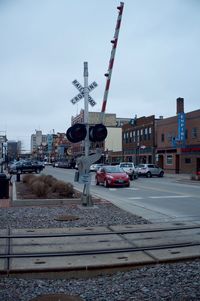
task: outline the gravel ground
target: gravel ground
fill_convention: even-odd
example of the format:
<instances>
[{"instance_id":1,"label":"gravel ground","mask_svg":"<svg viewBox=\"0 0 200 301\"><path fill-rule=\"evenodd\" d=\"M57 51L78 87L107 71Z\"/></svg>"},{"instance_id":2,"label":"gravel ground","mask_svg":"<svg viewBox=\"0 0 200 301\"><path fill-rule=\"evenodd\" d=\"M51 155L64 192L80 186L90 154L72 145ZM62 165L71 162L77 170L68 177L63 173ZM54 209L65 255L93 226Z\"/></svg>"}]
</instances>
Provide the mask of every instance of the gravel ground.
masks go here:
<instances>
[{"instance_id":1,"label":"gravel ground","mask_svg":"<svg viewBox=\"0 0 200 301\"><path fill-rule=\"evenodd\" d=\"M191 261L167 264L158 264L154 266L141 267L128 272L119 272L112 275L107 275L94 277L87 279L72 279L68 280L60 279L54 280L34 279L0 278L0 301L28 301L40 296L52 294L57 294L75 296L80 296L79 300L90 301L124 301L135 300L139 301L146 300L162 300L185 301L200 300L200 259ZM4 229L8 227L15 228L38 228L86 226L92 226L124 224L140 224L149 222L139 217L135 216L121 210L107 202L101 202L96 204L93 208L84 208L72 203L70 206L50 207L30 207L0 209L0 229ZM76 216L80 219L74 221L64 222L56 221L55 218L61 215L71 215ZM52 300L68 300L66 299L57 298ZM48 298L44 300L51 300L52 299Z\"/></svg>"}]
</instances>

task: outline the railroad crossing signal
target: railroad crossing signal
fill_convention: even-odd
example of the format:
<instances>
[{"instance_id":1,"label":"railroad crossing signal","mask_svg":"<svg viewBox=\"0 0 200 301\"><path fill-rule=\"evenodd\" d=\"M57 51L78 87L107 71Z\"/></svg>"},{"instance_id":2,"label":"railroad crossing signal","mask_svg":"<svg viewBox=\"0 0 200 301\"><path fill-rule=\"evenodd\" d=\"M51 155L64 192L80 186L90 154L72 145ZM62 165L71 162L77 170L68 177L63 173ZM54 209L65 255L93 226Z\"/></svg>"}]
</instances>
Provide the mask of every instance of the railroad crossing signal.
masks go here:
<instances>
[{"instance_id":1,"label":"railroad crossing signal","mask_svg":"<svg viewBox=\"0 0 200 301\"><path fill-rule=\"evenodd\" d=\"M67 138L70 142L75 143L79 142L85 139L87 134L86 124L76 123L74 125L69 128L68 129L66 133ZM90 126L89 129L89 140L93 142L101 142L105 140L107 136L107 128L102 124L95 124L97 125Z\"/></svg>"},{"instance_id":2,"label":"railroad crossing signal","mask_svg":"<svg viewBox=\"0 0 200 301\"><path fill-rule=\"evenodd\" d=\"M84 97L84 87L75 79L72 83L79 91L80 93L77 95L72 99L71 100L72 104L76 104L78 101ZM95 81L89 85L88 88L88 92L90 92L97 87L97 83ZM88 96L88 101L92 107L93 106L96 104L96 103L93 98L89 95Z\"/></svg>"}]
</instances>

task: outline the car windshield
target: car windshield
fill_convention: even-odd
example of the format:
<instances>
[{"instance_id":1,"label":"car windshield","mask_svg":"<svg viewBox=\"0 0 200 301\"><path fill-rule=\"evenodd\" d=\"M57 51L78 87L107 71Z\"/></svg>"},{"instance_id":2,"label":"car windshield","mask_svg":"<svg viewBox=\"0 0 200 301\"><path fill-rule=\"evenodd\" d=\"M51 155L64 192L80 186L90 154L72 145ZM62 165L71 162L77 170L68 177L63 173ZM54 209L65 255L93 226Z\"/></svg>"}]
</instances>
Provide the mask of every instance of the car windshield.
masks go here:
<instances>
[{"instance_id":1,"label":"car windshield","mask_svg":"<svg viewBox=\"0 0 200 301\"><path fill-rule=\"evenodd\" d=\"M142 168L146 166L144 164L140 164L139 163L138 168Z\"/></svg>"},{"instance_id":2,"label":"car windshield","mask_svg":"<svg viewBox=\"0 0 200 301\"><path fill-rule=\"evenodd\" d=\"M108 173L120 173L125 172L118 166L107 166L109 167L105 167L105 171Z\"/></svg>"},{"instance_id":3,"label":"car windshield","mask_svg":"<svg viewBox=\"0 0 200 301\"><path fill-rule=\"evenodd\" d=\"M131 169L132 165L131 163L123 163L119 165L121 166L119 167L130 167Z\"/></svg>"}]
</instances>

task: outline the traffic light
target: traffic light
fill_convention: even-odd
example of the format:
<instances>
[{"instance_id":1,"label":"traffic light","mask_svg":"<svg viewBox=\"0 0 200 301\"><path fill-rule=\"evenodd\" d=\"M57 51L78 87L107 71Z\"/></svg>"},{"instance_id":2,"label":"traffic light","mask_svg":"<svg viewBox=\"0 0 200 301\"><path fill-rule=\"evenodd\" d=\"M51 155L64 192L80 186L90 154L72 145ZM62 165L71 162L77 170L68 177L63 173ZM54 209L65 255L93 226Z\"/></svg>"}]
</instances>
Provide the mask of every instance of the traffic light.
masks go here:
<instances>
[{"instance_id":1,"label":"traffic light","mask_svg":"<svg viewBox=\"0 0 200 301\"><path fill-rule=\"evenodd\" d=\"M105 140L107 136L107 128L102 124L97 124L95 125L90 127L89 130L89 137L90 141L95 142L101 142Z\"/></svg>"},{"instance_id":2,"label":"traffic light","mask_svg":"<svg viewBox=\"0 0 200 301\"><path fill-rule=\"evenodd\" d=\"M85 124L75 123L77 124L75 124L67 130L66 135L69 141L73 143L76 143L81 141L85 139L87 133Z\"/></svg>"},{"instance_id":3,"label":"traffic light","mask_svg":"<svg viewBox=\"0 0 200 301\"><path fill-rule=\"evenodd\" d=\"M87 134L86 125L84 124L77 123L75 124L67 130L66 135L69 141L73 143L76 143L81 141L85 139ZM106 127L102 124L97 124L93 126L90 126L89 129L89 140L92 142L101 142L105 140L107 136L107 131Z\"/></svg>"}]
</instances>

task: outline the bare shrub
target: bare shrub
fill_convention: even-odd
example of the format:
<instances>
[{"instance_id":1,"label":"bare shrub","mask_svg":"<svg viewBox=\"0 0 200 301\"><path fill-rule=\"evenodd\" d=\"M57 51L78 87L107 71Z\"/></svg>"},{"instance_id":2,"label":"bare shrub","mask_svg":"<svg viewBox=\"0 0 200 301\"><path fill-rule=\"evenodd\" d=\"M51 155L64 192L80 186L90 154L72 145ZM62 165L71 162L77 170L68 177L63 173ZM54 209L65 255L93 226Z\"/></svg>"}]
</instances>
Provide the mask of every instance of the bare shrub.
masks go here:
<instances>
[{"instance_id":1,"label":"bare shrub","mask_svg":"<svg viewBox=\"0 0 200 301\"><path fill-rule=\"evenodd\" d=\"M47 196L49 192L49 188L47 184L42 181L41 182L39 178L38 179L34 179L36 180L34 181L30 184L30 187L34 194L38 197L47 197Z\"/></svg>"},{"instance_id":2,"label":"bare shrub","mask_svg":"<svg viewBox=\"0 0 200 301\"><path fill-rule=\"evenodd\" d=\"M64 196L70 198L68 197L73 197L74 193L74 189L72 184L70 183L66 183L62 181L56 181L52 187L52 189L53 191L58 193L60 197L61 196Z\"/></svg>"},{"instance_id":3,"label":"bare shrub","mask_svg":"<svg viewBox=\"0 0 200 301\"><path fill-rule=\"evenodd\" d=\"M47 198L48 197L52 194L56 194L61 197L65 197L70 198L75 196L75 192L72 184L70 183L65 183L64 181L60 181L50 175L45 175L43 174L39 176L29 174L24 176L23 181L26 185L28 185L34 194L38 197L43 197Z\"/></svg>"},{"instance_id":4,"label":"bare shrub","mask_svg":"<svg viewBox=\"0 0 200 301\"><path fill-rule=\"evenodd\" d=\"M28 184L33 180L34 177L35 179L35 175L31 174L28 174L24 175L22 179L23 183Z\"/></svg>"},{"instance_id":5,"label":"bare shrub","mask_svg":"<svg viewBox=\"0 0 200 301\"><path fill-rule=\"evenodd\" d=\"M47 185L52 187L57 180L57 179L50 175L41 175L40 177L43 182L47 184Z\"/></svg>"}]
</instances>

